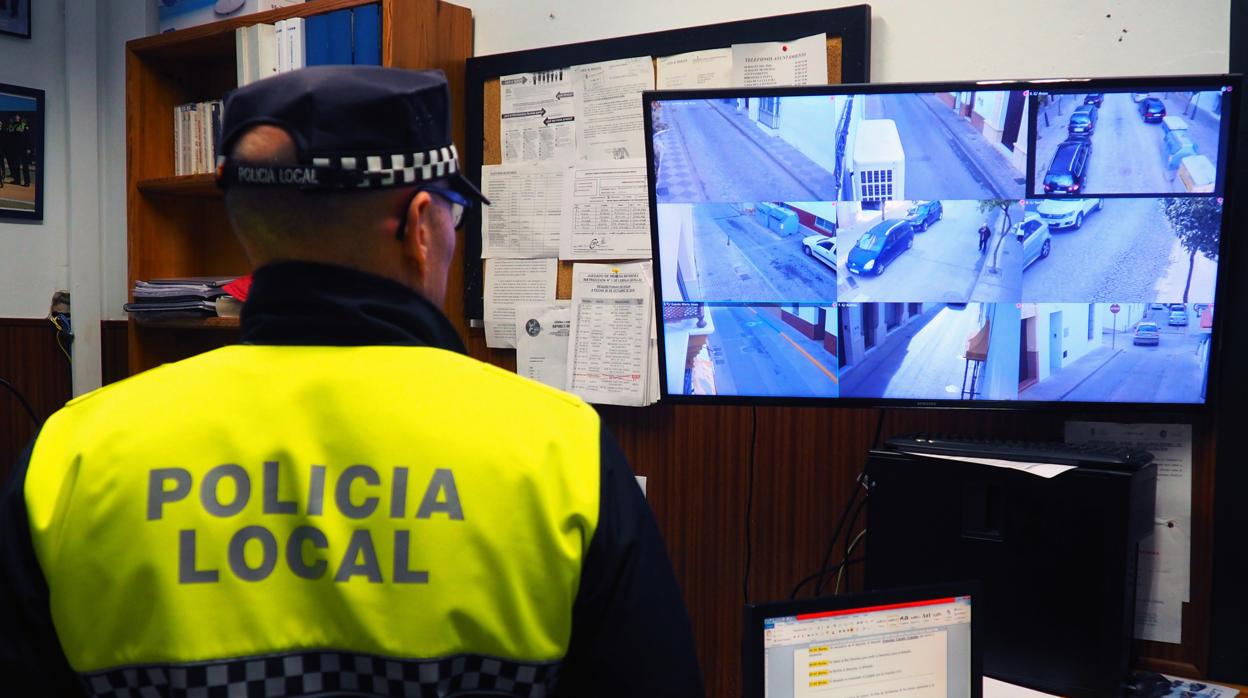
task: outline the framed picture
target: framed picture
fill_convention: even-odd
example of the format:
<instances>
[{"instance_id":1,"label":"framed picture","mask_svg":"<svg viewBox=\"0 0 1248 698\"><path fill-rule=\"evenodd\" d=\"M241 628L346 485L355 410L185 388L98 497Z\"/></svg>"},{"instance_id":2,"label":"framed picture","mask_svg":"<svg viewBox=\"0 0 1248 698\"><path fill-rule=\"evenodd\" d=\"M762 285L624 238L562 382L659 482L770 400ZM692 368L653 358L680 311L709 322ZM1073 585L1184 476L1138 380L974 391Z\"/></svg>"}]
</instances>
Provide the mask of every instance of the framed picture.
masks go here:
<instances>
[{"instance_id":1,"label":"framed picture","mask_svg":"<svg viewBox=\"0 0 1248 698\"><path fill-rule=\"evenodd\" d=\"M0 0L0 34L7 34L31 39L31 0Z\"/></svg>"},{"instance_id":2,"label":"framed picture","mask_svg":"<svg viewBox=\"0 0 1248 698\"><path fill-rule=\"evenodd\" d=\"M44 96L43 90L4 84L0 84L0 218L43 220Z\"/></svg>"}]
</instances>

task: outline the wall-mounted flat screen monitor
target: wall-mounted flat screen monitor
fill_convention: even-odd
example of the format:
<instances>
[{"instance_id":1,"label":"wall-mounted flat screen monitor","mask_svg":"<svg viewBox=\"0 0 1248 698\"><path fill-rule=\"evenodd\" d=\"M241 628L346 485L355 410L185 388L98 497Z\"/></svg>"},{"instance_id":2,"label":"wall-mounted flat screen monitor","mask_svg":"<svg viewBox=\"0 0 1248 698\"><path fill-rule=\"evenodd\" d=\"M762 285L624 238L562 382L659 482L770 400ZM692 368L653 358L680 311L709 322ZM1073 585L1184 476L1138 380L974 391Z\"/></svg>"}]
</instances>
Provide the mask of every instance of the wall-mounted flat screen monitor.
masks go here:
<instances>
[{"instance_id":1,"label":"wall-mounted flat screen monitor","mask_svg":"<svg viewBox=\"0 0 1248 698\"><path fill-rule=\"evenodd\" d=\"M663 399L684 403L891 404L1004 407L1039 403L1201 406L1212 398L1219 343L1219 279L1229 273L1224 255L1238 76L1184 77L661 91L644 93L649 192Z\"/></svg>"}]
</instances>

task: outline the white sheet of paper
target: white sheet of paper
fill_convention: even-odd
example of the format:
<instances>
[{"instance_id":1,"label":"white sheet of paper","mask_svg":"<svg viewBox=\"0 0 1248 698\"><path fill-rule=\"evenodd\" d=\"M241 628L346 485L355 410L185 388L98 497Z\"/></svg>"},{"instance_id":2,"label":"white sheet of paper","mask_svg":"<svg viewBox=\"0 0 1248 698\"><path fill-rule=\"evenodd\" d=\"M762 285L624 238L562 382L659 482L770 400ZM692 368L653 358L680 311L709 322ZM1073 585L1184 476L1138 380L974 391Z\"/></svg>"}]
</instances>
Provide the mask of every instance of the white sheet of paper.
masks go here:
<instances>
[{"instance_id":1,"label":"white sheet of paper","mask_svg":"<svg viewBox=\"0 0 1248 698\"><path fill-rule=\"evenodd\" d=\"M484 276L484 316L487 346L497 348L510 348L515 346L516 332L517 306L522 303L544 302L549 303L555 301L558 260L553 258L543 259L510 259L500 258L486 260Z\"/></svg>"},{"instance_id":2,"label":"white sheet of paper","mask_svg":"<svg viewBox=\"0 0 1248 698\"><path fill-rule=\"evenodd\" d=\"M1048 479L1075 468L1076 466L1046 463L1039 463L982 458L941 455L917 452L904 451L917 456L948 459L1022 471Z\"/></svg>"},{"instance_id":3,"label":"white sheet of paper","mask_svg":"<svg viewBox=\"0 0 1248 698\"><path fill-rule=\"evenodd\" d=\"M582 160L619 160L645 157L644 126L640 92L654 89L654 72L652 60L647 56L641 56L572 67L574 76L573 87L577 94L577 153Z\"/></svg>"},{"instance_id":4,"label":"white sheet of paper","mask_svg":"<svg viewBox=\"0 0 1248 698\"><path fill-rule=\"evenodd\" d=\"M566 68L546 71L508 75L500 77L500 95L502 162L506 164L558 160L570 160L576 158L576 96L572 82L572 72Z\"/></svg>"},{"instance_id":5,"label":"white sheet of paper","mask_svg":"<svg viewBox=\"0 0 1248 698\"><path fill-rule=\"evenodd\" d=\"M742 87L760 87L806 85L824 85L828 84L826 35L822 33L788 42L772 42L732 45L732 85Z\"/></svg>"},{"instance_id":6,"label":"white sheet of paper","mask_svg":"<svg viewBox=\"0 0 1248 698\"><path fill-rule=\"evenodd\" d=\"M619 161L577 165L564 183L568 191L564 200L570 200L570 213L563 218L564 228L561 237L560 258L568 260L603 259L644 259L651 258L649 214L645 162L643 158Z\"/></svg>"},{"instance_id":7,"label":"white sheet of paper","mask_svg":"<svg viewBox=\"0 0 1248 698\"><path fill-rule=\"evenodd\" d=\"M732 87L732 48L718 48L691 52L656 58L656 89L662 90L675 89L719 88Z\"/></svg>"},{"instance_id":8,"label":"white sheet of paper","mask_svg":"<svg viewBox=\"0 0 1248 698\"><path fill-rule=\"evenodd\" d=\"M1165 678L1171 681L1171 688L1164 698L1188 696L1195 698L1233 698L1241 693L1238 689L1210 683L1204 680L1177 677L1163 674ZM1200 684L1199 688L1192 684Z\"/></svg>"},{"instance_id":9,"label":"white sheet of paper","mask_svg":"<svg viewBox=\"0 0 1248 698\"><path fill-rule=\"evenodd\" d=\"M1066 423L1065 440L1070 443L1098 443L1140 448L1153 453L1158 473L1155 514L1158 519L1174 522L1178 528L1190 534L1191 526L1192 477L1192 432L1190 424L1126 424L1072 421ZM1175 561L1182 583L1182 602L1190 601L1190 542L1182 548L1183 559Z\"/></svg>"},{"instance_id":10,"label":"white sheet of paper","mask_svg":"<svg viewBox=\"0 0 1248 698\"><path fill-rule=\"evenodd\" d=\"M634 476L641 490L644 498L647 494L647 476Z\"/></svg>"},{"instance_id":11,"label":"white sheet of paper","mask_svg":"<svg viewBox=\"0 0 1248 698\"><path fill-rule=\"evenodd\" d=\"M1044 693L995 679L985 676L983 680L983 698L1048 698L1054 695Z\"/></svg>"},{"instance_id":12,"label":"white sheet of paper","mask_svg":"<svg viewBox=\"0 0 1248 698\"><path fill-rule=\"evenodd\" d=\"M1139 639L1178 644L1182 642L1182 621L1181 578L1177 563L1184 555L1182 549L1187 547L1187 534L1177 526L1171 527L1169 522L1159 520L1155 524L1153 534L1141 543L1137 581L1137 596L1135 626L1135 637Z\"/></svg>"},{"instance_id":13,"label":"white sheet of paper","mask_svg":"<svg viewBox=\"0 0 1248 698\"><path fill-rule=\"evenodd\" d=\"M650 353L649 344L652 291L650 281L650 261L615 265L578 263L573 266L572 315L567 375L567 389L591 403L642 406L646 399Z\"/></svg>"},{"instance_id":14,"label":"white sheet of paper","mask_svg":"<svg viewBox=\"0 0 1248 698\"><path fill-rule=\"evenodd\" d=\"M646 404L653 404L659 402L661 397L660 373L658 364L659 356L657 338L657 322L654 311L651 315L650 338L649 381L647 388Z\"/></svg>"},{"instance_id":15,"label":"white sheet of paper","mask_svg":"<svg viewBox=\"0 0 1248 698\"><path fill-rule=\"evenodd\" d=\"M565 180L571 167L567 164L550 163L544 164L495 165L482 167L482 189L493 205L482 207L482 258L553 258L558 256L566 195Z\"/></svg>"},{"instance_id":16,"label":"white sheet of paper","mask_svg":"<svg viewBox=\"0 0 1248 698\"><path fill-rule=\"evenodd\" d=\"M566 371L571 315L571 300L556 300L552 302L537 304L519 304L516 309L516 332L517 370L518 374L561 390L566 387Z\"/></svg>"}]
</instances>

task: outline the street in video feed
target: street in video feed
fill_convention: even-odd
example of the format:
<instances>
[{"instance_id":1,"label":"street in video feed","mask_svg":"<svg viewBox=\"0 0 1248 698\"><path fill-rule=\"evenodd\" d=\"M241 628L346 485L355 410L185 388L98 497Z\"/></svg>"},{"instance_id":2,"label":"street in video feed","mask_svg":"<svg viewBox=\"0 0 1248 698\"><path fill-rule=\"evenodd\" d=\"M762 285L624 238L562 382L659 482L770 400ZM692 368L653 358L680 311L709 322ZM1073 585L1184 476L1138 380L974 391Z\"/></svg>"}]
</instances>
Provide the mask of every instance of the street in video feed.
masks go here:
<instances>
[{"instance_id":1,"label":"street in video feed","mask_svg":"<svg viewBox=\"0 0 1248 698\"><path fill-rule=\"evenodd\" d=\"M979 92L865 95L854 98L847 126L842 200L867 201L885 199L1022 199L1025 191L1025 148L1028 137L1027 101L1021 91Z\"/></svg>"},{"instance_id":2,"label":"street in video feed","mask_svg":"<svg viewBox=\"0 0 1248 698\"><path fill-rule=\"evenodd\" d=\"M1041 401L1170 403L1196 403L1204 401L1214 307L1209 303L1022 303L1019 366L1019 399Z\"/></svg>"},{"instance_id":3,"label":"street in video feed","mask_svg":"<svg viewBox=\"0 0 1248 698\"><path fill-rule=\"evenodd\" d=\"M1016 224L1012 236L1021 241L1024 270L1022 274L1022 300L1032 302L1131 302L1158 301L1213 302L1215 291L1223 204L1215 197L1175 197L1171 198L1092 198L1027 200L1023 219Z\"/></svg>"},{"instance_id":4,"label":"street in video feed","mask_svg":"<svg viewBox=\"0 0 1248 698\"><path fill-rule=\"evenodd\" d=\"M838 396L837 357L837 310L835 306L797 305L756 305L701 303L665 303L663 317L668 393L686 395L833 398Z\"/></svg>"},{"instance_id":5,"label":"street in video feed","mask_svg":"<svg viewBox=\"0 0 1248 698\"><path fill-rule=\"evenodd\" d=\"M1018 370L1019 316L1018 303L910 303L839 303L840 389L841 397L920 399L924 400L1013 400L1017 395Z\"/></svg>"},{"instance_id":6,"label":"street in video feed","mask_svg":"<svg viewBox=\"0 0 1248 698\"><path fill-rule=\"evenodd\" d=\"M841 227L837 300L843 302L910 301L971 302L1017 302L1021 293L1021 248L1013 231L1023 212L1019 200L935 200L889 201L865 205L854 202L839 203L837 210Z\"/></svg>"},{"instance_id":7,"label":"street in video feed","mask_svg":"<svg viewBox=\"0 0 1248 698\"><path fill-rule=\"evenodd\" d=\"M831 304L836 301L836 204L832 202L749 202L735 203L659 204L657 210L661 263L671 279L679 278L683 300L764 303L773 302ZM664 289L667 300L677 299L676 289Z\"/></svg>"},{"instance_id":8,"label":"street in video feed","mask_svg":"<svg viewBox=\"0 0 1248 698\"><path fill-rule=\"evenodd\" d=\"M1032 94L1032 103L1036 112L1034 196L1081 196L1107 194L1215 193L1221 129L1222 92L1216 91L1179 91L1171 92L1063 93Z\"/></svg>"},{"instance_id":9,"label":"street in video feed","mask_svg":"<svg viewBox=\"0 0 1248 698\"><path fill-rule=\"evenodd\" d=\"M662 203L799 200L804 201L832 201L837 199L835 127L840 98L824 95L810 96L657 101L652 104L654 165L656 172L656 201Z\"/></svg>"}]
</instances>

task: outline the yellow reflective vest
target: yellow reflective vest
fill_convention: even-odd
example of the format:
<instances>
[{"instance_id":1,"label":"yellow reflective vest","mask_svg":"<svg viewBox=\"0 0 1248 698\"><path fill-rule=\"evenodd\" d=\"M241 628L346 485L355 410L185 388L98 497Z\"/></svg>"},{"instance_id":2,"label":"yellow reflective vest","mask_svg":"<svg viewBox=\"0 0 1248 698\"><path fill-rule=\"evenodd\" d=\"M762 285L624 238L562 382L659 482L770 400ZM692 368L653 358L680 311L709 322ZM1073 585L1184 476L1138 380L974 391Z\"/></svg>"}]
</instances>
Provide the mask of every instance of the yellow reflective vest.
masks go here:
<instances>
[{"instance_id":1,"label":"yellow reflective vest","mask_svg":"<svg viewBox=\"0 0 1248 698\"><path fill-rule=\"evenodd\" d=\"M457 658L534 679L568 652L573 602L584 557L596 528L599 503L599 422L594 411L578 399L452 352L426 347L323 347L232 346L151 371L75 400L46 424L31 455L25 488L33 545L50 590L51 614L67 660L79 674L104 676L114 690L118 667L182 664L308 650L300 661L329 661L315 651L333 647L340 663L369 658L444 658L443 665L395 665L382 671L435 676Z\"/></svg>"}]
</instances>

